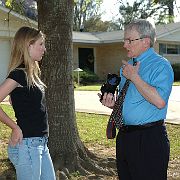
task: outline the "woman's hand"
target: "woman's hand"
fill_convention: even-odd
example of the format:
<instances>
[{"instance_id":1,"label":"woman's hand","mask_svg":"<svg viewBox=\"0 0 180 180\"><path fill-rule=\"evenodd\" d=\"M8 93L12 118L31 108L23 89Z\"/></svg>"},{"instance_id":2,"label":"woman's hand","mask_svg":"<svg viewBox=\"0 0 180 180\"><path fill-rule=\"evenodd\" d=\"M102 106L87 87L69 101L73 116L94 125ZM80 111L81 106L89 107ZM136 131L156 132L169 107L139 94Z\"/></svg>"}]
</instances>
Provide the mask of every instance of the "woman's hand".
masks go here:
<instances>
[{"instance_id":1,"label":"woman's hand","mask_svg":"<svg viewBox=\"0 0 180 180\"><path fill-rule=\"evenodd\" d=\"M104 93L104 95L101 102L102 104L103 105L112 109L114 106L115 102L115 98L113 94L111 93ZM101 98L101 94L99 92L98 94L99 98Z\"/></svg>"},{"instance_id":2,"label":"woman's hand","mask_svg":"<svg viewBox=\"0 0 180 180\"><path fill-rule=\"evenodd\" d=\"M23 136L22 131L18 125L17 126L17 127L13 129L12 130L11 135L9 140L9 144L12 146L16 146L16 145L21 143L22 141Z\"/></svg>"}]
</instances>

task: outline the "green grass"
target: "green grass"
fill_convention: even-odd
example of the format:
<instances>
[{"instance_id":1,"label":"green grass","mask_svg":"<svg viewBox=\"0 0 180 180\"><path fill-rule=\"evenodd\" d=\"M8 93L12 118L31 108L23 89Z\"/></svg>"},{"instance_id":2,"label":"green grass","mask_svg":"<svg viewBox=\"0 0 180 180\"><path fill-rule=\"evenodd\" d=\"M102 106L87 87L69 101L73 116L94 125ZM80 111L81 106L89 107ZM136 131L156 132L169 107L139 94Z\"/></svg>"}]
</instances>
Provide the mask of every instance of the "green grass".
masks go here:
<instances>
[{"instance_id":1,"label":"green grass","mask_svg":"<svg viewBox=\"0 0 180 180\"><path fill-rule=\"evenodd\" d=\"M75 91L100 91L101 85L103 84L93 84L91 85L78 85L80 86L76 85L75 88L76 86Z\"/></svg>"},{"instance_id":2,"label":"green grass","mask_svg":"<svg viewBox=\"0 0 180 180\"><path fill-rule=\"evenodd\" d=\"M7 153L6 149L9 137L11 130L10 128L9 128L4 124L0 122L0 159L6 158L7 157ZM5 111L11 118L14 118L14 112L11 106L7 105L1 105L1 106Z\"/></svg>"},{"instance_id":3,"label":"green grass","mask_svg":"<svg viewBox=\"0 0 180 180\"><path fill-rule=\"evenodd\" d=\"M8 175L9 173L9 169L13 169L13 168L8 159L7 158L7 149L8 141L11 131L11 129L2 123L0 121L0 173L1 177L4 173L4 175ZM7 105L1 105L1 106L5 111L11 118L14 118L14 112L11 106ZM12 174L9 176L13 176Z\"/></svg>"},{"instance_id":4,"label":"green grass","mask_svg":"<svg viewBox=\"0 0 180 180\"><path fill-rule=\"evenodd\" d=\"M76 114L78 129L80 136L81 140L87 145L89 146L93 145L102 145L106 147L111 147L115 146L115 140L107 140L105 131L108 119L108 116L104 115L91 114L87 113L78 113L80 112L76 113ZM0 174L4 171L10 168L11 168L9 163L7 160L7 144L10 133L11 132L9 128L1 123L0 124L0 165L1 163L0 170ZM170 140L171 146L171 158L175 158L180 157L180 140L179 136L180 132L180 127L179 125L175 125L167 124L168 135ZM2 105L2 107L7 113L10 117L14 118L14 114L12 109L11 106L7 105Z\"/></svg>"},{"instance_id":5,"label":"green grass","mask_svg":"<svg viewBox=\"0 0 180 180\"><path fill-rule=\"evenodd\" d=\"M96 144L103 145L107 147L110 147L115 146L115 140L108 140L106 137L106 131L105 131L107 123L109 116L105 115L92 114L86 113L76 113L76 114L78 129L80 136L81 140L86 144Z\"/></svg>"},{"instance_id":6,"label":"green grass","mask_svg":"<svg viewBox=\"0 0 180 180\"><path fill-rule=\"evenodd\" d=\"M173 85L176 86L180 86L180 81L176 81L178 82L174 82Z\"/></svg>"},{"instance_id":7,"label":"green grass","mask_svg":"<svg viewBox=\"0 0 180 180\"><path fill-rule=\"evenodd\" d=\"M167 130L170 142L170 156L171 158L175 158L179 157L180 159L180 125L167 124Z\"/></svg>"},{"instance_id":8,"label":"green grass","mask_svg":"<svg viewBox=\"0 0 180 180\"><path fill-rule=\"evenodd\" d=\"M75 84L76 89L75 87L75 91L100 91L100 90L102 83L95 83L97 84L85 85L78 85L80 86L76 85ZM180 81L176 82L174 82L173 85L176 86L180 86Z\"/></svg>"},{"instance_id":9,"label":"green grass","mask_svg":"<svg viewBox=\"0 0 180 180\"><path fill-rule=\"evenodd\" d=\"M85 113L77 113L77 122L80 135L81 138L84 143L89 144L98 144L103 145L107 147L110 147L115 146L115 140L107 140L106 135L105 129L107 124L108 116L104 115L91 114ZM173 158L180 157L180 140L179 136L180 132L180 125L177 125L167 124L167 129L170 142L171 146L171 158Z\"/></svg>"}]
</instances>

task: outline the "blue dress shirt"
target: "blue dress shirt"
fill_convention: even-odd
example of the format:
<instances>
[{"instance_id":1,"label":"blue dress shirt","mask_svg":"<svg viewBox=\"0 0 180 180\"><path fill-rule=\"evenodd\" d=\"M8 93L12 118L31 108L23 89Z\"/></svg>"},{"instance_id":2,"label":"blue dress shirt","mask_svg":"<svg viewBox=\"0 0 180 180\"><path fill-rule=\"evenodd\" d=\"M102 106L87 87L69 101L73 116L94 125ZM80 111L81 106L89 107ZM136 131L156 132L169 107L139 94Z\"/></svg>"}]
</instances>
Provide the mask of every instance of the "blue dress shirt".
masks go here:
<instances>
[{"instance_id":1,"label":"blue dress shirt","mask_svg":"<svg viewBox=\"0 0 180 180\"><path fill-rule=\"evenodd\" d=\"M138 73L143 81L154 87L155 87L159 94L166 103L165 107L161 109L159 109L154 105L147 101L138 91L133 83L131 82L127 91L124 102L123 107L123 118L124 124L129 125L137 125L144 124L166 118L168 102L169 97L172 89L172 85L174 80L174 75L173 70L168 60L167 60L161 56L156 53L153 48L150 48L135 59L140 62L139 72ZM126 79L122 74L122 67L120 70L121 81L119 87L120 91L121 90L126 80ZM132 59L128 62L133 65L133 63Z\"/></svg>"}]
</instances>

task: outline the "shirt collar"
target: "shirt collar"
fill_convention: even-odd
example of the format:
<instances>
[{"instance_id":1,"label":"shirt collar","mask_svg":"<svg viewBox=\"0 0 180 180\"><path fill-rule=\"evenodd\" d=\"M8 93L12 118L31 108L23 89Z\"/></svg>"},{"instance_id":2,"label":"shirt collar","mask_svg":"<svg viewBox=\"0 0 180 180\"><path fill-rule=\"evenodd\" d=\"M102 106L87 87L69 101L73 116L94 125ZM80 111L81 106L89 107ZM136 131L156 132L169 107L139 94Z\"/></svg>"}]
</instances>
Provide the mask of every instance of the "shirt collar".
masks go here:
<instances>
[{"instance_id":1,"label":"shirt collar","mask_svg":"<svg viewBox=\"0 0 180 180\"><path fill-rule=\"evenodd\" d=\"M137 61L142 62L145 60L155 52L154 49L154 47L153 49L152 47L148 49L136 58Z\"/></svg>"}]
</instances>

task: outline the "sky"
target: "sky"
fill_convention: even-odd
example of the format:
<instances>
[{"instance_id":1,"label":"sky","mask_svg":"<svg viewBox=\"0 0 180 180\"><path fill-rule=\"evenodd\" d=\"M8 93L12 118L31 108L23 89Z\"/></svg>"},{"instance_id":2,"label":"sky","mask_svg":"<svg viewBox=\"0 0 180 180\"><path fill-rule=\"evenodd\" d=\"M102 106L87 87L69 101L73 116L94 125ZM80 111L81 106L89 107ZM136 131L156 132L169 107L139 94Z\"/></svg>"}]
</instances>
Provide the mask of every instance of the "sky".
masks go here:
<instances>
[{"instance_id":1,"label":"sky","mask_svg":"<svg viewBox=\"0 0 180 180\"><path fill-rule=\"evenodd\" d=\"M103 11L107 12L102 15L102 20L105 21L112 20L112 18L113 16L116 20L119 16L118 13L119 12L118 7L119 9L118 0L103 0L102 8L102 12ZM180 1L178 0L176 0L175 3L175 9L174 7L175 15L175 22L180 22ZM130 4L132 5L135 0L125 0ZM179 11L178 11L176 7L179 7Z\"/></svg>"},{"instance_id":2,"label":"sky","mask_svg":"<svg viewBox=\"0 0 180 180\"><path fill-rule=\"evenodd\" d=\"M103 15L102 16L102 20L105 21L112 20L112 17L117 17L118 13L118 9L119 5L117 5L117 0L103 0L102 9L102 11L105 11Z\"/></svg>"}]
</instances>

